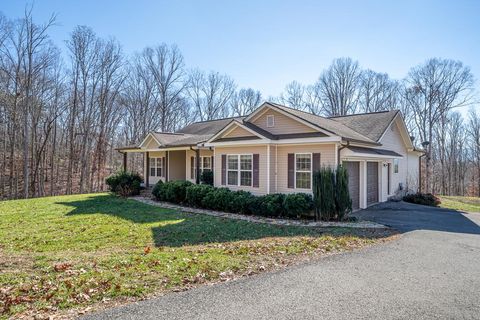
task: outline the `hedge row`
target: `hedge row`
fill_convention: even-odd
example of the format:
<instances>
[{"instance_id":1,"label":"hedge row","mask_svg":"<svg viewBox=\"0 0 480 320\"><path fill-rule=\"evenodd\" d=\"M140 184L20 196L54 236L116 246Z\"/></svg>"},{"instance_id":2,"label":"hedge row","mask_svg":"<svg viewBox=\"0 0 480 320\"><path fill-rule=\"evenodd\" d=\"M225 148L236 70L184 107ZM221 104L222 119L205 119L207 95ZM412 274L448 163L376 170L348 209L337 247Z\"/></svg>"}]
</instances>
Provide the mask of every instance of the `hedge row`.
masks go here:
<instances>
[{"instance_id":1,"label":"hedge row","mask_svg":"<svg viewBox=\"0 0 480 320\"><path fill-rule=\"evenodd\" d=\"M164 183L160 181L155 186L152 193L157 200L187 205L193 207L222 211L226 212L247 214L271 217L308 218L312 218L313 203L312 196L304 193L299 193L286 195L282 194L272 194L261 196L255 196L249 192L245 191L232 191L226 188L218 188L204 184L197 185L187 181L171 181Z\"/></svg>"},{"instance_id":2,"label":"hedge row","mask_svg":"<svg viewBox=\"0 0 480 320\"><path fill-rule=\"evenodd\" d=\"M140 194L141 185L143 178L137 173L130 172L124 171L120 171L110 176L106 179L106 183L111 191L121 196L126 197Z\"/></svg>"},{"instance_id":3,"label":"hedge row","mask_svg":"<svg viewBox=\"0 0 480 320\"><path fill-rule=\"evenodd\" d=\"M430 193L417 193L413 194L409 194L403 197L403 201L423 205L436 207L437 206L441 203L440 199L434 195Z\"/></svg>"}]
</instances>

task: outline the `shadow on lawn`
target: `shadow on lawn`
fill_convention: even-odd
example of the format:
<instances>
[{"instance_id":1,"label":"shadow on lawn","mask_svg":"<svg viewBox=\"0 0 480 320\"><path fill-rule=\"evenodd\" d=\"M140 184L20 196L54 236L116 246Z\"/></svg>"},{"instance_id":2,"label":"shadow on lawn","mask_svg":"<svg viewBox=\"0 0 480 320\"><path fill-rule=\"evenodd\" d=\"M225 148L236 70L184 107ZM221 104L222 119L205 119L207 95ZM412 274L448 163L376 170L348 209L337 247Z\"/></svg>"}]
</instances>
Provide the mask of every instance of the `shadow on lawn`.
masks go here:
<instances>
[{"instance_id":1,"label":"shadow on lawn","mask_svg":"<svg viewBox=\"0 0 480 320\"><path fill-rule=\"evenodd\" d=\"M322 235L320 231L308 228L276 226L208 216L183 213L169 209L155 207L132 200L123 199L112 195L91 196L84 200L56 203L74 208L66 216L100 214L114 216L138 224L153 224L151 230L153 240L156 246L164 246L177 247L187 245L194 245L230 242L242 240L256 240L268 237L316 236ZM346 231L336 231L337 235L345 235ZM382 236L369 233L365 236L371 237ZM333 230L333 236L335 236L335 230Z\"/></svg>"}]
</instances>

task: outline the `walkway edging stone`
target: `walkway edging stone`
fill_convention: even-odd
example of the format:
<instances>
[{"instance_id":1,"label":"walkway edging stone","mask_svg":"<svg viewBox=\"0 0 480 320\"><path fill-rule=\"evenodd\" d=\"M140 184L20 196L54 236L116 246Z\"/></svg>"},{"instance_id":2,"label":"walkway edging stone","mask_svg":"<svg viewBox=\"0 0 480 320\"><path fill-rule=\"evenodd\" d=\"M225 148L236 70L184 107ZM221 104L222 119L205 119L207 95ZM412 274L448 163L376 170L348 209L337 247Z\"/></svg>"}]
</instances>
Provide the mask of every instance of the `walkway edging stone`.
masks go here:
<instances>
[{"instance_id":1,"label":"walkway edging stone","mask_svg":"<svg viewBox=\"0 0 480 320\"><path fill-rule=\"evenodd\" d=\"M315 227L343 227L350 228L373 229L390 229L387 226L377 223L369 221L347 222L336 222L316 221L298 220L278 219L255 216L250 216L239 214L229 213L189 207L179 205L166 202L157 201L147 197L141 196L130 197L130 198L137 201L150 205L163 208L172 209L194 214L201 214L218 217L240 220L257 223L263 223L275 225L288 226Z\"/></svg>"}]
</instances>

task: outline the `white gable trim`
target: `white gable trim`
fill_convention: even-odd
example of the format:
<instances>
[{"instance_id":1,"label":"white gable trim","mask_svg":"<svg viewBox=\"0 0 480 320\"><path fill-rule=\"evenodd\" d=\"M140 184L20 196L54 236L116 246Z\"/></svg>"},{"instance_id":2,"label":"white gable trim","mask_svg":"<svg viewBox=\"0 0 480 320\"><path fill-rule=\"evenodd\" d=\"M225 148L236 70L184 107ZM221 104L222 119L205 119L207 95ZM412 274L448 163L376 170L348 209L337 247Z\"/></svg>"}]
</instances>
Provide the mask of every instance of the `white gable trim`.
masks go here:
<instances>
[{"instance_id":1,"label":"white gable trim","mask_svg":"<svg viewBox=\"0 0 480 320\"><path fill-rule=\"evenodd\" d=\"M209 139L205 144L206 146L212 144L210 143L214 143L214 140L230 132L237 127L239 127L251 133L255 136L259 137L263 143L264 143L271 140L269 139L268 139L262 135L257 132L254 131L236 120L234 120L231 122L221 130Z\"/></svg>"},{"instance_id":2,"label":"white gable trim","mask_svg":"<svg viewBox=\"0 0 480 320\"><path fill-rule=\"evenodd\" d=\"M161 144L151 132L149 133L148 133L146 137L144 139L140 144L139 147L142 148L144 147L144 145L150 137L154 139L158 144L160 147L161 145Z\"/></svg>"},{"instance_id":3,"label":"white gable trim","mask_svg":"<svg viewBox=\"0 0 480 320\"><path fill-rule=\"evenodd\" d=\"M279 108L266 102L265 102L256 110L244 119L245 122L252 122L257 119L265 113L270 109L279 113L294 120L315 130L323 133L329 136L335 136L337 135L320 127L316 125L311 124L310 122L306 121Z\"/></svg>"}]
</instances>

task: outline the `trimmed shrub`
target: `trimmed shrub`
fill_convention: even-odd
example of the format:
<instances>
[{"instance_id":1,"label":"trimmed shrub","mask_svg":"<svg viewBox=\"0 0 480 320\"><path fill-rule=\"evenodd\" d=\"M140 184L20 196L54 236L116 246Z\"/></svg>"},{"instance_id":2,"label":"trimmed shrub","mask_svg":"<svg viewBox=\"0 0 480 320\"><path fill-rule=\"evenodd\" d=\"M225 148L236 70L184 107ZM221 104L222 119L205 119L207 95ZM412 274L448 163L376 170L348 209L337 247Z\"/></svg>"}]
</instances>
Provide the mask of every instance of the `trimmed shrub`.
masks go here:
<instances>
[{"instance_id":1,"label":"trimmed shrub","mask_svg":"<svg viewBox=\"0 0 480 320\"><path fill-rule=\"evenodd\" d=\"M163 184L164 184L162 180L159 180L155 185L152 190L152 195L158 200L165 201L165 196L163 192L164 192Z\"/></svg>"},{"instance_id":2,"label":"trimmed shrub","mask_svg":"<svg viewBox=\"0 0 480 320\"><path fill-rule=\"evenodd\" d=\"M203 207L203 206L202 202L206 195L214 189L213 187L209 185L204 184L202 185L192 185L187 187L186 190L186 197L185 202L189 205L195 207Z\"/></svg>"},{"instance_id":3,"label":"trimmed shrub","mask_svg":"<svg viewBox=\"0 0 480 320\"><path fill-rule=\"evenodd\" d=\"M284 214L283 206L284 198L284 194L269 194L263 196L255 197L254 201L250 205L250 212L255 215L265 216L270 217L282 217Z\"/></svg>"},{"instance_id":4,"label":"trimmed shrub","mask_svg":"<svg viewBox=\"0 0 480 320\"><path fill-rule=\"evenodd\" d=\"M229 208L229 203L232 202L234 195L233 197L232 191L226 188L214 188L206 194L202 201L202 205L206 208L214 210L225 211Z\"/></svg>"},{"instance_id":5,"label":"trimmed shrub","mask_svg":"<svg viewBox=\"0 0 480 320\"><path fill-rule=\"evenodd\" d=\"M297 193L293 194L289 194L285 196L284 203L285 216L292 218L309 217L309 214L313 208L313 200L311 194L301 193Z\"/></svg>"},{"instance_id":6,"label":"trimmed shrub","mask_svg":"<svg viewBox=\"0 0 480 320\"><path fill-rule=\"evenodd\" d=\"M213 171L209 170L205 170L201 173L200 177L200 181L202 184L206 184L212 186L214 181L213 180L214 176L213 175Z\"/></svg>"},{"instance_id":7,"label":"trimmed shrub","mask_svg":"<svg viewBox=\"0 0 480 320\"><path fill-rule=\"evenodd\" d=\"M120 171L110 176L106 179L106 183L109 187L109 190L123 197L129 197L127 196L137 195L140 193L141 185L139 185L143 182L143 178L137 173L124 171Z\"/></svg>"},{"instance_id":8,"label":"trimmed shrub","mask_svg":"<svg viewBox=\"0 0 480 320\"><path fill-rule=\"evenodd\" d=\"M166 201L179 204L184 202L186 198L186 188L194 184L189 181L178 180L176 181L170 181L160 184L157 191L154 195L158 200L162 201Z\"/></svg>"},{"instance_id":9,"label":"trimmed shrub","mask_svg":"<svg viewBox=\"0 0 480 320\"><path fill-rule=\"evenodd\" d=\"M441 202L439 198L430 193L416 193L414 194L410 194L403 197L404 201L416 204L424 205L429 206L434 206L434 207L438 206Z\"/></svg>"},{"instance_id":10,"label":"trimmed shrub","mask_svg":"<svg viewBox=\"0 0 480 320\"><path fill-rule=\"evenodd\" d=\"M336 171L335 200L337 219L341 221L345 219L347 215L352 211L352 201L349 193L348 184L348 172L344 166L339 165Z\"/></svg>"},{"instance_id":11,"label":"trimmed shrub","mask_svg":"<svg viewBox=\"0 0 480 320\"><path fill-rule=\"evenodd\" d=\"M240 190L241 191L238 191L232 192L232 201L228 204L227 211L236 213L249 214L251 213L250 209L251 203L255 200L255 196L249 192Z\"/></svg>"}]
</instances>

